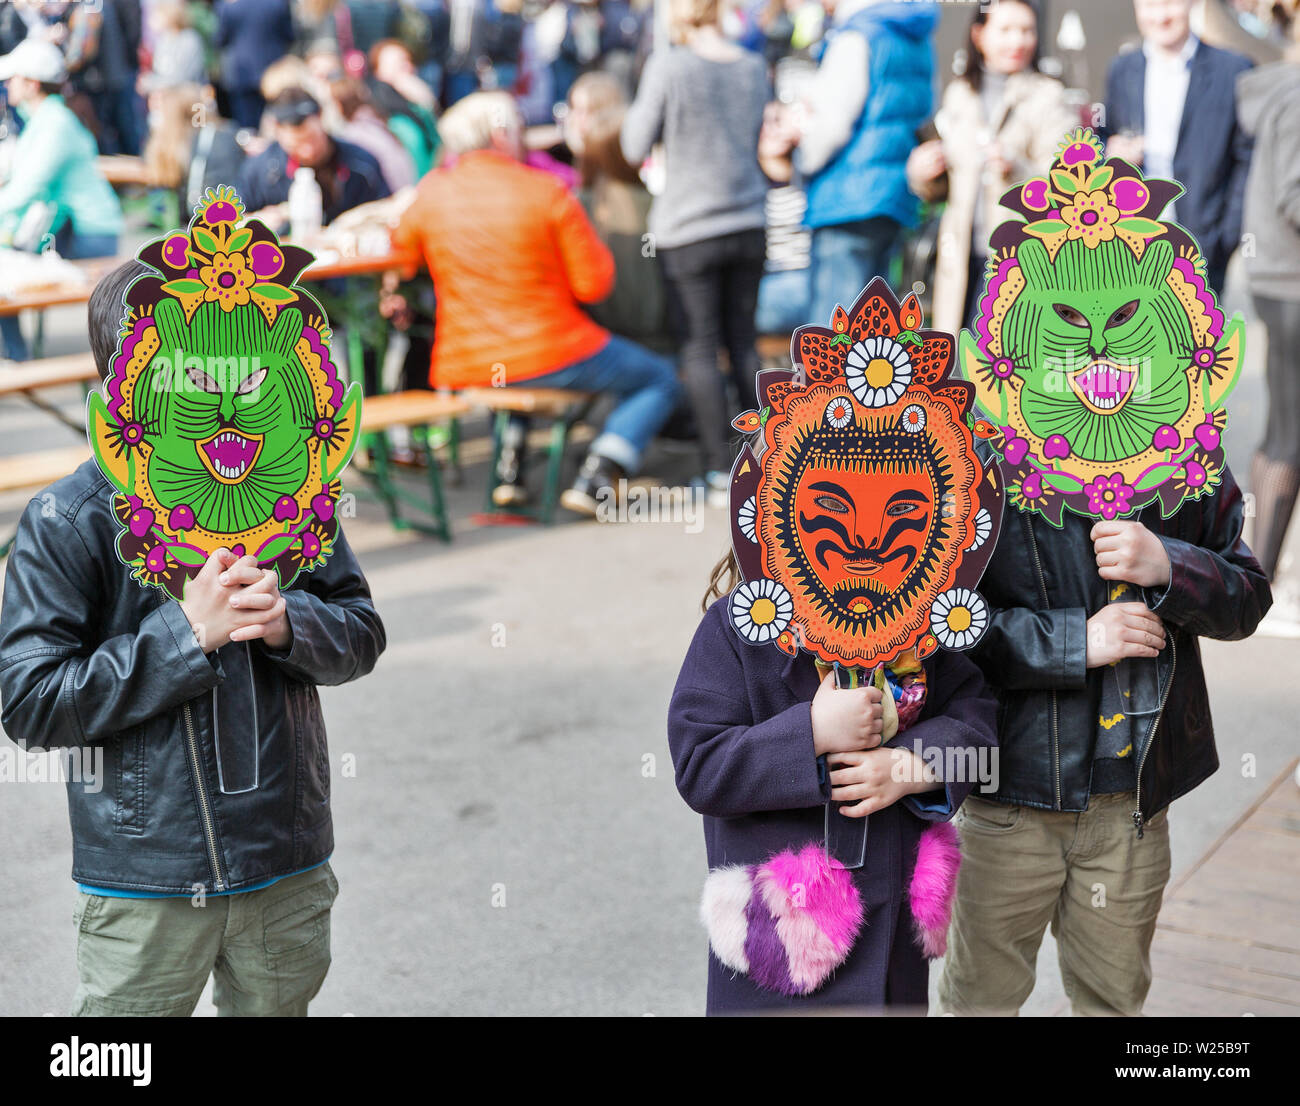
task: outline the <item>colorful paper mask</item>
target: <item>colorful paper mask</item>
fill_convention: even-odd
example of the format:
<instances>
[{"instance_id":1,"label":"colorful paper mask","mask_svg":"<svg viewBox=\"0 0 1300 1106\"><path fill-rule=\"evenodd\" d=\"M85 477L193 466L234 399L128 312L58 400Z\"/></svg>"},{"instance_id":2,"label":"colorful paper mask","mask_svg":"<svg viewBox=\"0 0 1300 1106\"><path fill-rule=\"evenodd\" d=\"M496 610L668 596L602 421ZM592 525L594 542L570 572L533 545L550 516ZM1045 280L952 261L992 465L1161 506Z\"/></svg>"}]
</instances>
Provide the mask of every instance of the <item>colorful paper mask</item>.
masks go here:
<instances>
[{"instance_id":1,"label":"colorful paper mask","mask_svg":"<svg viewBox=\"0 0 1300 1106\"><path fill-rule=\"evenodd\" d=\"M955 340L948 334L921 330L921 307L913 294L900 305L888 286L877 278L847 312L837 306L831 329L806 325L792 336L794 369L760 373L759 392L768 406L739 416L734 426L755 435L732 467L732 548L744 580L730 596L731 621L739 636L756 645L771 642L791 656L802 646L824 662L865 667L891 662L911 648L922 658L939 646L963 650L976 642L988 624L987 607L974 590L994 545L1002 513L997 469L983 464L973 448L972 385L951 379Z\"/></svg>"},{"instance_id":2,"label":"colorful paper mask","mask_svg":"<svg viewBox=\"0 0 1300 1106\"><path fill-rule=\"evenodd\" d=\"M92 393L88 402L88 432L96 462L117 490L113 506L122 527L116 551L142 585L160 587L175 599L218 546L254 555L261 566L277 570L281 586L326 562L338 529L339 477L355 446L361 411L361 384L344 385L329 357L329 324L319 304L294 282L313 258L307 251L283 245L257 220L241 226L243 205L231 188L206 193L188 227L142 248L138 258L157 273L141 276L127 288L121 338L103 394Z\"/></svg>"},{"instance_id":3,"label":"colorful paper mask","mask_svg":"<svg viewBox=\"0 0 1300 1106\"><path fill-rule=\"evenodd\" d=\"M1001 202L1021 217L1001 224L992 235L987 274L974 335L962 333L961 371L975 384L980 407L991 422L990 441L1000 455L1004 481L1012 503L1061 527L1064 508L1098 521L1127 517L1158 498L1163 517L1216 488L1225 462L1221 440L1227 417L1223 404L1241 368L1243 325L1240 315L1226 322L1206 279L1205 262L1194 240L1180 227L1158 217L1183 190L1176 182L1146 179L1125 161L1105 158L1099 139L1083 128L1067 136L1049 174L1008 192Z\"/></svg>"}]
</instances>

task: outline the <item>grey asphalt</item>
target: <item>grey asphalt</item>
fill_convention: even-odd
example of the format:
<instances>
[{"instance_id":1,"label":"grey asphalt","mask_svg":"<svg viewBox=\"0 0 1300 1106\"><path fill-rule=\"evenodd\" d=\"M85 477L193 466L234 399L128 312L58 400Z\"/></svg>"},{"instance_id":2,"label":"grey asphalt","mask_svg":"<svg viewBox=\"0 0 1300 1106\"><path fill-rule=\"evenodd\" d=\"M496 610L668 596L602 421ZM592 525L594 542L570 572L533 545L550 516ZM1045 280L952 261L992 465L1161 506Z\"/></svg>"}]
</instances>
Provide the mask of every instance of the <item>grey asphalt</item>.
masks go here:
<instances>
[{"instance_id":1,"label":"grey asphalt","mask_svg":"<svg viewBox=\"0 0 1300 1106\"><path fill-rule=\"evenodd\" d=\"M321 691L330 735L337 845L333 863L342 887L333 919L334 965L312 1012L317 1015L522 1014L689 1015L703 1010L706 948L695 910L705 866L701 823L676 794L665 734L665 706L693 629L708 571L727 543L724 517L708 511L698 534L681 522L565 523L549 529L485 527L473 523L486 475L480 463L450 495L457 531L452 545L391 530L375 504L364 501L348 527L387 627L390 646L373 674L357 684ZM69 829L61 785L10 783L0 787L0 1016L64 1012L75 981ZM1241 643L1203 643L1223 768L1171 811L1175 876L1196 861L1295 754L1299 643L1258 638ZM1258 336L1252 331L1248 369L1235 401L1227 441L1233 465L1243 475L1263 415ZM5 453L72 442L72 433L18 400L0 400ZM1062 997L1050 935L1041 950L1039 983L1024 1012L1057 1013ZM84 348L84 323L74 311L51 315L52 353ZM653 472L674 479L690 473L690 456L661 450L650 459ZM0 528L10 529L25 496L0 498ZM80 397L69 390L64 407L77 413Z\"/></svg>"}]
</instances>

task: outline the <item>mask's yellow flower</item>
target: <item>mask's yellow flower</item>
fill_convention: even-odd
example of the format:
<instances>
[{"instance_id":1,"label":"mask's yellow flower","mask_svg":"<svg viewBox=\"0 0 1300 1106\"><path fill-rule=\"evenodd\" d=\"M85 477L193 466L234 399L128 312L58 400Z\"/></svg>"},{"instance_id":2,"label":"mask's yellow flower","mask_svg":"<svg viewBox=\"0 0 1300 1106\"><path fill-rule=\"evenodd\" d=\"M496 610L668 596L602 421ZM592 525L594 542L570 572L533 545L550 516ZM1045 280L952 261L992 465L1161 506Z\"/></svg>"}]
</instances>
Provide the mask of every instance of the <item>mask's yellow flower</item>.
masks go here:
<instances>
[{"instance_id":1,"label":"mask's yellow flower","mask_svg":"<svg viewBox=\"0 0 1300 1106\"><path fill-rule=\"evenodd\" d=\"M234 306L247 304L250 298L249 289L255 282L256 276L246 265L246 259L242 253L225 254L215 253L211 264L200 268L199 277L206 287L204 301L215 301L225 311L230 311Z\"/></svg>"},{"instance_id":2,"label":"mask's yellow flower","mask_svg":"<svg viewBox=\"0 0 1300 1106\"><path fill-rule=\"evenodd\" d=\"M1112 203L1107 191L1097 190L1090 192L1080 192L1075 194L1070 204L1059 209L1061 216L1069 228L1067 236L1069 240L1081 239L1086 247L1092 248L1115 237L1115 223L1120 217L1119 209Z\"/></svg>"}]
</instances>

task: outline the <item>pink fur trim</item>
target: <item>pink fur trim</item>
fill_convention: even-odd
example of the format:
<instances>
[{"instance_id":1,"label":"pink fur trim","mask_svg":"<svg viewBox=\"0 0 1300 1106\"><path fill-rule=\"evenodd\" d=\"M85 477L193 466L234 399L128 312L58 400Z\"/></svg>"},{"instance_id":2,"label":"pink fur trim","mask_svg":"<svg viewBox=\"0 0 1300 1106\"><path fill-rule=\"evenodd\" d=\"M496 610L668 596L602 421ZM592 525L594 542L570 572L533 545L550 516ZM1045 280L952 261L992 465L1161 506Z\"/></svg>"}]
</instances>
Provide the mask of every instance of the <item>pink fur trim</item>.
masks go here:
<instances>
[{"instance_id":1,"label":"pink fur trim","mask_svg":"<svg viewBox=\"0 0 1300 1106\"><path fill-rule=\"evenodd\" d=\"M746 866L734 865L711 870L705 881L701 903L700 916L708 934L711 946L719 961L733 970L748 974L750 966L745 947L748 928L745 912L753 891L750 868Z\"/></svg>"},{"instance_id":2,"label":"pink fur trim","mask_svg":"<svg viewBox=\"0 0 1300 1106\"><path fill-rule=\"evenodd\" d=\"M771 916L788 959L790 979L802 994L815 990L846 959L862 923L862 904L851 874L833 859L828 860L820 843L811 843L796 854L790 849L776 855L759 868L754 881Z\"/></svg>"},{"instance_id":3,"label":"pink fur trim","mask_svg":"<svg viewBox=\"0 0 1300 1106\"><path fill-rule=\"evenodd\" d=\"M922 834L918 845L916 862L909 888L909 899L918 942L927 958L934 959L944 955L961 857L956 831L949 822L933 823Z\"/></svg>"}]
</instances>

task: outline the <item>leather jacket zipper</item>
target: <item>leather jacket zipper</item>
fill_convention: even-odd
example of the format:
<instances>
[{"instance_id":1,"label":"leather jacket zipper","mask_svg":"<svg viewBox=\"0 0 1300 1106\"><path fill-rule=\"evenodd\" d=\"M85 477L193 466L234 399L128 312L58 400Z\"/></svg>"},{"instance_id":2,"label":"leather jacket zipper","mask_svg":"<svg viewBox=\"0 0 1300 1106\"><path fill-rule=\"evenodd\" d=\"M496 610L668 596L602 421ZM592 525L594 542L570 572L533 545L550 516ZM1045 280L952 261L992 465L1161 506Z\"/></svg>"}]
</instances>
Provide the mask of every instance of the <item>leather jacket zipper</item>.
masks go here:
<instances>
[{"instance_id":1,"label":"leather jacket zipper","mask_svg":"<svg viewBox=\"0 0 1300 1106\"><path fill-rule=\"evenodd\" d=\"M1136 779L1136 802L1132 817L1138 839L1144 838L1144 820L1141 810L1141 781L1142 769L1148 755L1165 708L1176 670L1177 659L1175 639L1171 633L1169 640L1171 655L1171 666L1168 680L1162 693L1158 710L1152 726L1148 732L1146 744L1138 764Z\"/></svg>"},{"instance_id":2,"label":"leather jacket zipper","mask_svg":"<svg viewBox=\"0 0 1300 1106\"><path fill-rule=\"evenodd\" d=\"M1052 713L1051 731L1054 765L1054 787L1055 809L1062 810L1060 771L1058 702L1057 693L1054 688L1051 693ZM1024 516L1025 525L1029 538L1029 544L1037 575L1044 610L1049 609L1050 603L1035 536L1032 527L1032 521L1028 516Z\"/></svg>"},{"instance_id":3,"label":"leather jacket zipper","mask_svg":"<svg viewBox=\"0 0 1300 1106\"><path fill-rule=\"evenodd\" d=\"M215 835L214 823L200 757L196 731L194 726L191 703L185 702L182 707L185 724L187 743L192 773L198 798L199 809L209 853L209 859L214 879L214 891L224 891L225 885Z\"/></svg>"}]
</instances>

